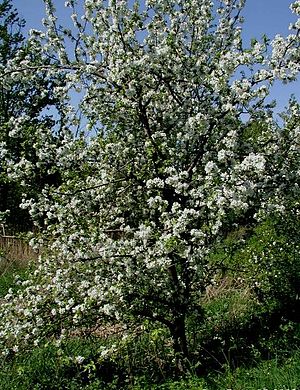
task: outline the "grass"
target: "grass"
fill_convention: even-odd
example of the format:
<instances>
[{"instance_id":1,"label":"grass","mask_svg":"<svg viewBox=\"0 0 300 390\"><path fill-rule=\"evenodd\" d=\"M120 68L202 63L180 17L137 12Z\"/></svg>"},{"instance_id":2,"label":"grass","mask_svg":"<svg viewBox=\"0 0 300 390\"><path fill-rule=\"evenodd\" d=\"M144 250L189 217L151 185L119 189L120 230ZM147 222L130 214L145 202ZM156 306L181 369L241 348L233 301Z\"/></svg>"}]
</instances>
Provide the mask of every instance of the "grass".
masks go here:
<instances>
[{"instance_id":1,"label":"grass","mask_svg":"<svg viewBox=\"0 0 300 390\"><path fill-rule=\"evenodd\" d=\"M62 349L58 349L51 344L25 353L17 358L2 362L0 366L0 389L5 390L25 390L29 389L38 390L64 389L113 390L121 389L144 390L218 390L227 389L238 390L279 389L286 390L299 389L300 383L300 351L295 352L283 362L276 359L261 362L253 367L242 367L234 370L226 366L222 373L211 372L208 376L199 377L192 373L188 374L186 378L179 379L171 378L161 378L161 382L153 382L147 372L134 377L130 377L122 356L118 356L118 360L100 364L99 355L99 345L101 341L91 338L75 338L67 342ZM84 356L84 361L80 363L76 362L76 356Z\"/></svg>"},{"instance_id":2,"label":"grass","mask_svg":"<svg viewBox=\"0 0 300 390\"><path fill-rule=\"evenodd\" d=\"M38 253L31 248L23 239L12 236L0 236L0 275L1 279L0 284L0 288L3 283L5 283L5 279L10 280L11 276L17 271L22 271L27 268L28 264L33 262L38 258Z\"/></svg>"},{"instance_id":3,"label":"grass","mask_svg":"<svg viewBox=\"0 0 300 390\"><path fill-rule=\"evenodd\" d=\"M228 369L224 374L212 379L211 383L214 390L222 389L243 390L274 389L291 390L293 389L298 390L300 387L300 351L297 351L283 362L280 362L276 359L261 362L257 367L251 368L240 368L233 370Z\"/></svg>"},{"instance_id":4,"label":"grass","mask_svg":"<svg viewBox=\"0 0 300 390\"><path fill-rule=\"evenodd\" d=\"M11 287L14 291L17 287L15 283L15 279L18 274L21 280L25 280L29 274L32 270L32 265L36 261L38 254L37 252L32 250L30 246L23 240L19 238L7 236L0 236L0 297L5 295Z\"/></svg>"},{"instance_id":5,"label":"grass","mask_svg":"<svg viewBox=\"0 0 300 390\"><path fill-rule=\"evenodd\" d=\"M28 268L23 268L21 269L13 265L10 265L9 272L4 272L2 271L0 275L0 297L1 297L5 296L8 292L9 289L16 290L17 288L15 281L17 274L21 280L26 280L29 272Z\"/></svg>"},{"instance_id":6,"label":"grass","mask_svg":"<svg viewBox=\"0 0 300 390\"><path fill-rule=\"evenodd\" d=\"M78 347L70 345L69 350L65 350L63 354L56 348L52 345L48 345L25 353L17 358L9 360L2 364L0 372L0 388L4 390L50 389L77 389L85 383L84 370L69 356L68 352L73 348L73 352L77 353Z\"/></svg>"}]
</instances>

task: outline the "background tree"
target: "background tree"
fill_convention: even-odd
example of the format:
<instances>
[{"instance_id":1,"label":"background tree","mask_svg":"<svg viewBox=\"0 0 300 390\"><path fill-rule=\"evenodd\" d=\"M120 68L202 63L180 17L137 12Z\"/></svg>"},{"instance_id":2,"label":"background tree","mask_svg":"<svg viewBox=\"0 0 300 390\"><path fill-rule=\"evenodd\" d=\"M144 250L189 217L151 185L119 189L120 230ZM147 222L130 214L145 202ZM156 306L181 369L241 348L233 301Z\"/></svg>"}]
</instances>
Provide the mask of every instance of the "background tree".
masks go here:
<instances>
[{"instance_id":1,"label":"background tree","mask_svg":"<svg viewBox=\"0 0 300 390\"><path fill-rule=\"evenodd\" d=\"M273 112L265 102L271 84L277 79L287 82L296 78L299 70L299 23L295 24L295 32L286 38L276 36L269 47L268 41L255 42L248 48L244 48L241 35L243 1L225 0L218 5L207 0L147 1L143 5L136 1L131 7L126 1L85 1L83 16L77 14L75 0L65 3L71 10L74 30L59 28L52 1L47 0L47 33L33 31L29 42L43 58L55 58L54 63L46 69L49 77L66 77L68 83L55 90L55 96L61 103L63 123L59 148L50 137L40 142L37 163L26 160L13 164L14 175L31 176L40 165L50 159L60 170L61 186L45 185L38 200L29 197L22 202L34 218L44 216L44 230L34 245L47 243L50 253L39 265L32 279L15 298L9 293L1 308L3 321L1 337L5 346L14 348L19 341L40 343L46 336L60 333L65 338L66 330L97 323L138 321L144 318L161 323L168 329L172 338L178 371L182 370L189 353L187 318L191 315L197 316L200 324L204 319L201 304L201 298L207 286L212 284L216 270L209 265L209 256L232 228L258 217L263 218L270 210L284 212L283 205L287 195L298 195L299 151L295 146L299 140L297 117L300 107L292 100L281 128L273 118ZM97 134L91 141L73 136L70 130L79 123L75 110L67 103L73 90L81 91L80 109L88 132L92 127ZM28 82L45 71L45 67L26 62L13 64L3 72L6 82L18 75L26 76ZM265 124L252 141L246 130L259 121ZM299 0L290 7L299 15ZM67 38L75 53L65 46ZM245 77L245 67L250 73ZM17 130L22 131L22 123Z\"/></svg>"},{"instance_id":2,"label":"background tree","mask_svg":"<svg viewBox=\"0 0 300 390\"><path fill-rule=\"evenodd\" d=\"M37 160L35 146L38 137L36 133L43 127L49 129L54 128L55 122L47 112L47 108L54 107L57 103L53 96L53 87L62 81L58 79L54 82L48 78L44 72L33 83L22 76L13 78L7 83L1 82L0 87L0 141L3 146L4 154L1 162L0 171L0 212L10 211L6 220L8 228L15 231L32 229L32 223L28 212L19 208L22 198L23 189L19 180L9 180L6 170L4 157L12 163L25 159L36 164ZM22 33L26 20L20 19L10 0L3 0L0 5L0 65L2 70L9 68L11 60L17 63L24 61L41 65L39 55L34 52ZM27 190L33 195L46 180L47 172L40 169L27 185ZM22 132L15 132L18 121L22 122ZM44 65L48 64L50 60L44 61Z\"/></svg>"}]
</instances>

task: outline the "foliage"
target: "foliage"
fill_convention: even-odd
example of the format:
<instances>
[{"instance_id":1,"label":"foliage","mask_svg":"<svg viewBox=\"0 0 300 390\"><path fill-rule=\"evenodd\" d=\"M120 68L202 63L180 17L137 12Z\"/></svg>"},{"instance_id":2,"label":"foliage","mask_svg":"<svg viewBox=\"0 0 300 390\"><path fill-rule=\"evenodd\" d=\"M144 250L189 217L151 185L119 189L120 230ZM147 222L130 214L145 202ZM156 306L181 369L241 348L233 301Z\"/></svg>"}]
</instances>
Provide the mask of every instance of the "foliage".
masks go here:
<instances>
[{"instance_id":1,"label":"foliage","mask_svg":"<svg viewBox=\"0 0 300 390\"><path fill-rule=\"evenodd\" d=\"M299 220L294 216L298 214L298 207L295 207L292 213L287 213L283 216L271 219L267 221L256 229L255 234L251 239L250 245L245 249L243 254L249 262L250 276L252 283L257 295L264 306L270 310L279 310L284 317L292 319L297 319L297 314L299 310L299 301L300 287L299 283L300 271L299 230Z\"/></svg>"},{"instance_id":2,"label":"foliage","mask_svg":"<svg viewBox=\"0 0 300 390\"><path fill-rule=\"evenodd\" d=\"M278 310L284 317L296 320L299 303L300 254L299 249L299 204L295 199L291 205L287 200L283 206L284 212L274 214L270 213L269 217L262 222L237 231L232 231L224 241L217 245L210 264L223 270L215 279L222 278L224 272L236 278L249 287L258 300L261 312L270 313Z\"/></svg>"},{"instance_id":3,"label":"foliage","mask_svg":"<svg viewBox=\"0 0 300 390\"><path fill-rule=\"evenodd\" d=\"M53 128L54 122L47 113L47 108L59 105L53 94L54 87L62 84L62 78L56 78L55 82L48 77L44 71L34 81L19 75L15 75L9 80L1 80L0 89L0 142L1 146L0 185L0 219L6 216L4 220L13 232L26 231L32 228L32 222L29 217L28 212L19 208L23 196L22 179L14 177L9 178L5 162L13 163L25 160L35 164L37 161L36 150L39 137L37 134L41 132L43 127L49 129ZM17 10L13 8L11 0L2 0L0 7L0 67L2 71L9 68L12 61L19 65L29 63L41 66L48 64L49 60L42 61L39 55L26 40L22 33L26 21L19 18ZM47 172L43 169L39 169L31 180L26 183L26 192L32 196L47 182ZM18 123L22 124L22 132L15 131Z\"/></svg>"},{"instance_id":4,"label":"foliage","mask_svg":"<svg viewBox=\"0 0 300 390\"><path fill-rule=\"evenodd\" d=\"M60 102L61 126L58 143L44 127L40 128L35 148L36 161L24 157L9 164L9 175L27 181L49 165L48 174L59 173L60 185L46 181L38 198L32 198L29 192L22 204L40 225L41 235L31 244L47 246L52 253L40 261L34 274L19 294L7 294L1 308L1 341L5 355L31 343L38 345L51 336L61 339L78 327L90 327L96 324L138 323L146 318L167 328L171 336L177 370L181 372L188 366L189 350L186 319L193 315L200 324L204 320L202 298L217 273L210 263L211 256L231 231L259 218L263 219L270 213L284 212L284 202L299 197L299 104L291 99L281 127L274 118L272 110L266 102L270 85L277 80L287 82L295 79L299 70L299 20L291 27L293 31L286 39L277 35L271 43L267 40L253 43L245 49L241 37L243 0L224 0L219 3L206 0L146 1L144 5L138 2L85 0L83 9L76 9L76 1L67 1L74 27L67 29L60 27L52 0L46 0L46 32L33 30L29 42L31 49L43 59L54 59L48 66L32 63L30 58L20 62L12 61L1 73L8 84L16 77L22 77L29 83L44 75L54 80L65 78L66 82L53 90L54 98ZM74 91L79 93L79 114L72 105L71 96ZM27 127L18 119L13 132L18 136ZM295 1L290 7L297 16L300 12L299 1ZM263 122L253 137L246 130ZM76 135L74 130L83 125L83 131ZM92 139L86 138L91 130L95 133Z\"/></svg>"}]
</instances>

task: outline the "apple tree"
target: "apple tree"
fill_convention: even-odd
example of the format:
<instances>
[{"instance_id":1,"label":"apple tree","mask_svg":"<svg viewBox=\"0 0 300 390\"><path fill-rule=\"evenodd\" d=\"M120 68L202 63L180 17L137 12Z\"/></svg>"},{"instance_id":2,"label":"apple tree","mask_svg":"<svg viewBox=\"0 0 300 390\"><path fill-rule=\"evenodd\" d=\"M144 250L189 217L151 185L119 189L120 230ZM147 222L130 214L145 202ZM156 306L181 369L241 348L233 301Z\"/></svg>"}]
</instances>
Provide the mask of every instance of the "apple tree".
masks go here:
<instances>
[{"instance_id":1,"label":"apple tree","mask_svg":"<svg viewBox=\"0 0 300 390\"><path fill-rule=\"evenodd\" d=\"M145 318L159 322L169 329L179 370L189 353L189 344L186 320L191 313L203 321L201 298L216 274L208 262L210 253L231 229L266 216L270 211L284 213L286 196L299 196L299 104L292 99L280 125L276 120L272 104L268 100L270 88L277 79L285 83L295 80L299 71L299 20L291 25L291 33L286 38L278 35L271 41L264 39L247 44L242 39L244 0L173 0L119 1L85 0L83 4L74 0L67 1L65 5L70 11L72 26L62 27L56 14L54 1L46 0L45 31L31 31L30 44L42 57L54 59L48 66L32 64L28 61L2 69L2 76L7 82L16 76L30 80L45 71L50 78L64 77L67 83L54 89L55 97L61 102L62 122L59 147L44 132L38 144L36 164L24 159L9 166L10 174L27 180L41 164L51 160L60 172L61 182L59 187L46 183L38 199L24 197L22 204L37 222L43 220L40 235L32 240L33 245L47 247L47 256L41 259L34 274L17 294L9 293L1 307L1 341L7 353L31 342L38 346L47 336L65 337L71 329L108 322L126 322ZM295 1L290 8L297 16L300 12L300 1ZM248 131L257 123L263 124L253 135ZM16 120L15 132L22 131L22 121Z\"/></svg>"}]
</instances>

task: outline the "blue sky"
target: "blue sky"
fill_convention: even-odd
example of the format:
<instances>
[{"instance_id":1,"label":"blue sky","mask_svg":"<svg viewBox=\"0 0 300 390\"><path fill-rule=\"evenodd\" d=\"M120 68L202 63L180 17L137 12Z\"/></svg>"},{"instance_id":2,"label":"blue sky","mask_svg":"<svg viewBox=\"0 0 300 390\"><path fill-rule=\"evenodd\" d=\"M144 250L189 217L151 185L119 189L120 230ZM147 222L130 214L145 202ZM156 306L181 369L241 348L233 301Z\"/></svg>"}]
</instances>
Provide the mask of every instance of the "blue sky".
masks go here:
<instances>
[{"instance_id":1,"label":"blue sky","mask_svg":"<svg viewBox=\"0 0 300 390\"><path fill-rule=\"evenodd\" d=\"M289 34L288 25L295 20L295 16L291 12L289 8L292 0L246 0L246 5L243 14L245 18L244 29L243 35L246 43L253 37L260 38L264 33L271 39L278 33L285 35ZM42 28L41 20L44 16L44 6L42 0L12 0L13 5L18 9L19 13L27 22L26 29L35 28ZM276 98L279 112L288 103L289 95L294 94L299 101L300 99L300 81L298 81L282 87L281 83L276 83L272 90L272 98ZM62 22L65 21L68 14L64 8L64 0L54 0L57 10Z\"/></svg>"}]
</instances>

